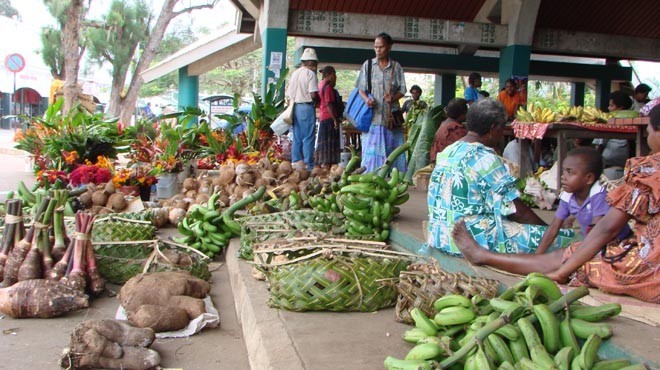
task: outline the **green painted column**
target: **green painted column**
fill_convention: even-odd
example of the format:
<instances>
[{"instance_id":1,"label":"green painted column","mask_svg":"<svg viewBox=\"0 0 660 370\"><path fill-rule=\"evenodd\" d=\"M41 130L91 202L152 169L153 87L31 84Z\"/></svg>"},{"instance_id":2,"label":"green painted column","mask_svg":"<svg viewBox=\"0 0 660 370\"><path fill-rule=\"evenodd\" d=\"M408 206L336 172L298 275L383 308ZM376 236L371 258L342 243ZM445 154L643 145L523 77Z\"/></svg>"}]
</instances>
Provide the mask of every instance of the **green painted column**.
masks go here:
<instances>
[{"instance_id":1,"label":"green painted column","mask_svg":"<svg viewBox=\"0 0 660 370\"><path fill-rule=\"evenodd\" d=\"M596 81L596 87L595 106L600 109L604 111L608 111L609 101L609 95L611 91L611 80L600 79Z\"/></svg>"},{"instance_id":2,"label":"green painted column","mask_svg":"<svg viewBox=\"0 0 660 370\"><path fill-rule=\"evenodd\" d=\"M286 28L267 28L262 34L262 79L261 92L262 96L265 96L269 82L274 82L279 75L286 67L286 54L287 32Z\"/></svg>"},{"instance_id":3,"label":"green painted column","mask_svg":"<svg viewBox=\"0 0 660 370\"><path fill-rule=\"evenodd\" d=\"M571 85L571 105L574 106L584 106L585 92L585 83L583 82L573 82Z\"/></svg>"},{"instance_id":4,"label":"green painted column","mask_svg":"<svg viewBox=\"0 0 660 370\"><path fill-rule=\"evenodd\" d=\"M499 71L499 80L500 88L504 87L507 79L511 78L512 75L519 76L528 76L529 74L530 59L531 53L531 47L527 45L509 45L500 50Z\"/></svg>"},{"instance_id":5,"label":"green painted column","mask_svg":"<svg viewBox=\"0 0 660 370\"><path fill-rule=\"evenodd\" d=\"M198 107L199 83L198 76L192 76L188 75L188 68L189 67L185 66L179 69L179 84L178 105L178 109L181 110L185 109L185 107Z\"/></svg>"},{"instance_id":6,"label":"green painted column","mask_svg":"<svg viewBox=\"0 0 660 370\"><path fill-rule=\"evenodd\" d=\"M434 84L434 105L443 104L441 105L446 106L450 100L456 97L456 74L444 74L440 75L436 74Z\"/></svg>"}]
</instances>

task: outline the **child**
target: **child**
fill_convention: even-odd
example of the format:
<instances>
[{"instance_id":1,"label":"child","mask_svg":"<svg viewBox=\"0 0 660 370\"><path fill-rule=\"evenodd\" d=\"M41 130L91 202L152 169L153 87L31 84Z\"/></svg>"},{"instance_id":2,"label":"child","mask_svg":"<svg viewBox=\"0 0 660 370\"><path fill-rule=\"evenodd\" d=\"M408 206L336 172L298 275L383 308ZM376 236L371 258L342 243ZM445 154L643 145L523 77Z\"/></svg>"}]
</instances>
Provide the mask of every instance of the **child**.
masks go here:
<instances>
[{"instance_id":1,"label":"child","mask_svg":"<svg viewBox=\"0 0 660 370\"><path fill-rule=\"evenodd\" d=\"M607 191L597 182L602 172L602 158L596 149L588 147L579 147L569 152L563 163L561 181L563 191L560 195L560 203L552 223L548 227L536 251L537 254L543 254L552 243L566 219L570 216L576 217L584 238L596 222L606 214L610 207L606 201ZM631 230L626 225L617 236L619 240L623 240Z\"/></svg>"}]
</instances>

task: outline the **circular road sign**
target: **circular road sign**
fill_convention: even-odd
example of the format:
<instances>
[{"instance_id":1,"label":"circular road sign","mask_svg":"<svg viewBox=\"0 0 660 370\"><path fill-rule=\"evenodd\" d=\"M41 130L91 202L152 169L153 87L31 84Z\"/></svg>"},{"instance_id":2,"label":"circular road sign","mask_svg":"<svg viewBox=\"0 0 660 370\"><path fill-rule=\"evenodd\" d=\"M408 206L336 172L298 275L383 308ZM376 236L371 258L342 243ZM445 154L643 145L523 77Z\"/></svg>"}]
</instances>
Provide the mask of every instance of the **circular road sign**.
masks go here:
<instances>
[{"instance_id":1,"label":"circular road sign","mask_svg":"<svg viewBox=\"0 0 660 370\"><path fill-rule=\"evenodd\" d=\"M5 59L5 65L8 70L12 72L17 73L21 71L25 68L25 60L24 58L21 54L15 53L11 54L9 54Z\"/></svg>"}]
</instances>

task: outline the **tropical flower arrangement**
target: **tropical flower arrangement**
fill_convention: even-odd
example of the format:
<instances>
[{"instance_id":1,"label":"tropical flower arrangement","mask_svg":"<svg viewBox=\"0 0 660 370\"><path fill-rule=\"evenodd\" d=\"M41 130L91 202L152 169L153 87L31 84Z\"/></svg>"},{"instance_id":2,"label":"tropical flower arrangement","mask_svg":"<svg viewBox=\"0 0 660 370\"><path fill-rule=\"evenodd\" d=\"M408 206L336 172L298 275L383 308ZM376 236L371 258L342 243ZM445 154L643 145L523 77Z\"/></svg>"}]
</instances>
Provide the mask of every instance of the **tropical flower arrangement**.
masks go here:
<instances>
[{"instance_id":1,"label":"tropical flower arrangement","mask_svg":"<svg viewBox=\"0 0 660 370\"><path fill-rule=\"evenodd\" d=\"M112 178L113 183L116 188L123 186L147 186L149 187L158 182L157 176L161 171L156 167L152 167L147 165L137 165L130 167L116 170Z\"/></svg>"},{"instance_id":2,"label":"tropical flower arrangement","mask_svg":"<svg viewBox=\"0 0 660 370\"><path fill-rule=\"evenodd\" d=\"M72 171L69 176L69 180L70 184L76 187L80 185L87 184L91 183L96 185L107 182L112 178L112 174L109 168L91 164L89 165L81 165Z\"/></svg>"},{"instance_id":3,"label":"tropical flower arrangement","mask_svg":"<svg viewBox=\"0 0 660 370\"><path fill-rule=\"evenodd\" d=\"M36 180L39 186L47 190L53 188L57 189L61 189L65 187L69 180L66 172L58 170L50 169L45 170L38 170L36 173Z\"/></svg>"}]
</instances>

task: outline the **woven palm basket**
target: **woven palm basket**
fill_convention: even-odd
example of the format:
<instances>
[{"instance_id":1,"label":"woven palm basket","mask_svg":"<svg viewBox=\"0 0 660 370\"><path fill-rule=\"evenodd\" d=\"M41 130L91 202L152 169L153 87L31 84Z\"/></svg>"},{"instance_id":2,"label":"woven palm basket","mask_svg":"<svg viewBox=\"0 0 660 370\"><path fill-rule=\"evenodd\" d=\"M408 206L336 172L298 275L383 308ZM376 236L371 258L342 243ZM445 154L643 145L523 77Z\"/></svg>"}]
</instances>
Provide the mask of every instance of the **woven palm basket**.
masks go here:
<instances>
[{"instance_id":1,"label":"woven palm basket","mask_svg":"<svg viewBox=\"0 0 660 370\"><path fill-rule=\"evenodd\" d=\"M433 307L435 300L447 294L459 294L469 297L479 295L489 299L497 295L499 282L496 280L470 276L461 272L451 273L443 270L435 263L418 263L408 266L407 270L400 273L396 287L399 293L396 304L395 313L397 321L412 324L414 322L410 315L410 310L415 307L419 308L432 318L436 313Z\"/></svg>"},{"instance_id":2,"label":"woven palm basket","mask_svg":"<svg viewBox=\"0 0 660 370\"><path fill-rule=\"evenodd\" d=\"M122 218L120 215L110 215L96 218L92 231L92 242L105 242L128 241L153 240L155 237L156 228L152 225L151 221L146 221ZM75 230L75 223L73 218L67 218L65 221L67 235L72 235Z\"/></svg>"},{"instance_id":3,"label":"woven palm basket","mask_svg":"<svg viewBox=\"0 0 660 370\"><path fill-rule=\"evenodd\" d=\"M351 246L339 243L333 246L326 239L314 246L307 246L311 253L303 254L301 249L294 247L292 253L278 251L278 257L289 255L304 254L291 260L272 258L272 263L261 265L268 280L270 295L269 306L294 311L359 311L370 312L396 304L397 293L394 287L380 281L396 277L417 257L411 254L361 246ZM255 260L260 253L271 253L264 249L255 249Z\"/></svg>"},{"instance_id":4,"label":"woven palm basket","mask_svg":"<svg viewBox=\"0 0 660 370\"><path fill-rule=\"evenodd\" d=\"M207 281L211 276L208 266L209 259L203 254L193 249L183 245L163 240L143 240L145 241L121 242L93 242L98 267L101 274L107 281L117 284L123 284L135 275L145 272L153 272L185 270L197 277Z\"/></svg>"},{"instance_id":5,"label":"woven palm basket","mask_svg":"<svg viewBox=\"0 0 660 370\"><path fill-rule=\"evenodd\" d=\"M311 236L312 237L322 237L330 234L335 235L344 233L344 221L342 215L333 213L328 213L311 210L298 210L296 211L280 212L276 213L252 216L241 219L242 226L242 230L240 238L239 257L250 260L254 257L252 252L254 244L276 239L287 239L295 237Z\"/></svg>"}]
</instances>

